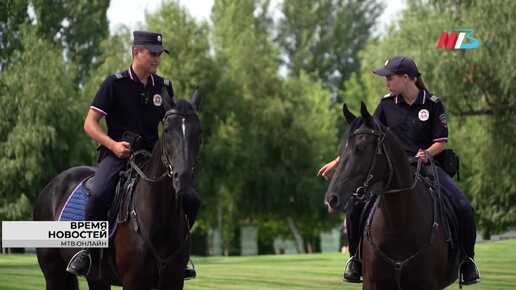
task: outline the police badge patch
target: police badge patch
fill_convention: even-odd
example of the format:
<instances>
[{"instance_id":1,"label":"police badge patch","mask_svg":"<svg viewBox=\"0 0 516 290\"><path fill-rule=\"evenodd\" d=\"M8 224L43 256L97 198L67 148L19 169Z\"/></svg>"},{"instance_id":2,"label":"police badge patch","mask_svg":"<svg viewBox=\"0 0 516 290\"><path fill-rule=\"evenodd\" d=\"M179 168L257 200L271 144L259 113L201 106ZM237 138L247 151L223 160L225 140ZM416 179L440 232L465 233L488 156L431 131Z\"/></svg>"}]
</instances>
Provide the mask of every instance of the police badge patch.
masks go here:
<instances>
[{"instance_id":1,"label":"police badge patch","mask_svg":"<svg viewBox=\"0 0 516 290\"><path fill-rule=\"evenodd\" d=\"M425 109L421 109L423 110L420 110L418 114L418 118L422 121L427 121L429 118L429 111Z\"/></svg>"},{"instance_id":2,"label":"police badge patch","mask_svg":"<svg viewBox=\"0 0 516 290\"><path fill-rule=\"evenodd\" d=\"M440 115L439 118L441 125L445 128L447 128L447 122L445 114L444 113Z\"/></svg>"},{"instance_id":3,"label":"police badge patch","mask_svg":"<svg viewBox=\"0 0 516 290\"><path fill-rule=\"evenodd\" d=\"M162 102L162 98L159 94L155 94L153 97L153 102L155 106L161 106Z\"/></svg>"}]
</instances>

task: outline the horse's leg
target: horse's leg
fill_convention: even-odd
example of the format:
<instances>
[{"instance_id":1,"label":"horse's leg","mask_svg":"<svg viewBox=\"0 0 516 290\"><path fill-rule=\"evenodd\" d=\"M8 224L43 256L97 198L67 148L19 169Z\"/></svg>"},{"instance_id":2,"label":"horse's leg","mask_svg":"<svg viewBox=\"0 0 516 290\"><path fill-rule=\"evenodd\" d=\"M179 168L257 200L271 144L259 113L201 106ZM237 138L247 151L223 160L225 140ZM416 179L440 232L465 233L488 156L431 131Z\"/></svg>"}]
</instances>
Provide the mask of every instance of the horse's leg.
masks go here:
<instances>
[{"instance_id":1,"label":"horse's leg","mask_svg":"<svg viewBox=\"0 0 516 290\"><path fill-rule=\"evenodd\" d=\"M158 288L156 289L165 290L169 290L167 289L176 290L183 289L184 285L184 270L175 270L171 272L173 273L167 273L161 276L158 283Z\"/></svg>"},{"instance_id":2,"label":"horse's leg","mask_svg":"<svg viewBox=\"0 0 516 290\"><path fill-rule=\"evenodd\" d=\"M112 286L104 284L97 282L99 281L87 280L88 282L89 290L110 290Z\"/></svg>"},{"instance_id":3,"label":"horse's leg","mask_svg":"<svg viewBox=\"0 0 516 290\"><path fill-rule=\"evenodd\" d=\"M147 286L146 288L143 282L145 281L142 278L138 279L133 278L135 277L131 277L134 275L126 275L124 278L122 285L123 289L126 290L140 290L149 289ZM143 272L139 274L142 276L145 274Z\"/></svg>"},{"instance_id":4,"label":"horse's leg","mask_svg":"<svg viewBox=\"0 0 516 290\"><path fill-rule=\"evenodd\" d=\"M47 290L75 290L79 289L78 285L78 281L76 276L66 271L66 264L62 258L60 254L58 249L54 248L37 248L37 256L39 263L41 269L45 277Z\"/></svg>"}]
</instances>

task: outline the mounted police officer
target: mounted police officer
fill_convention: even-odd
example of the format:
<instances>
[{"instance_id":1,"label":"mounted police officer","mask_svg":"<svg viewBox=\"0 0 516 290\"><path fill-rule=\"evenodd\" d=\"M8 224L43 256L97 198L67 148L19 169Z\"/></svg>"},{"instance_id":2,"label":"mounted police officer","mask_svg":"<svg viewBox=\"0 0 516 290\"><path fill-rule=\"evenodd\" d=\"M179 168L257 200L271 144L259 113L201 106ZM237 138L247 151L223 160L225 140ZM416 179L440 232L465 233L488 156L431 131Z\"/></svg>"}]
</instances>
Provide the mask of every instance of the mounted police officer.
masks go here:
<instances>
[{"instance_id":1,"label":"mounted police officer","mask_svg":"<svg viewBox=\"0 0 516 290\"><path fill-rule=\"evenodd\" d=\"M92 192L86 207L86 220L91 221L107 220L107 213L113 200L116 186L119 179L119 173L126 165L131 152L141 149L151 152L159 138L158 131L158 126L165 113L161 97L162 90L166 89L169 96L174 96L172 85L170 81L161 77L156 74L163 52L170 53L162 46L162 33L142 31L134 31L132 50L133 62L128 69L107 77L101 85L89 109L84 125L85 132L99 144L100 164L93 180ZM84 249L73 256L66 270L77 275L87 275L91 266L91 258L90 249ZM200 205L200 199L196 191L184 195L183 202L185 211L191 227L195 221ZM196 275L195 270L187 268L185 272L185 279L193 279ZM107 134L100 125L100 119L106 117Z\"/></svg>"},{"instance_id":2,"label":"mounted police officer","mask_svg":"<svg viewBox=\"0 0 516 290\"><path fill-rule=\"evenodd\" d=\"M391 92L383 97L375 112L374 117L388 127L401 142L408 156L414 156L424 163L428 163L428 155L435 157L443 151L448 138L448 131L445 111L442 103L438 97L429 92L414 61L404 56L395 56L385 62L384 67L374 69L373 73L386 77L386 87ZM450 201L459 220L459 240L467 257L461 265L462 284L469 285L480 281L479 273L474 260L474 248L476 237L476 230L473 210L465 194L461 191L448 174L439 167L436 167L438 179L444 196ZM356 256L360 239L360 217L364 204L358 203L346 219L350 254L351 258L344 274L344 280L351 282L360 282L361 272L361 265ZM339 161L339 157L323 166L317 173L327 179L331 176Z\"/></svg>"}]
</instances>

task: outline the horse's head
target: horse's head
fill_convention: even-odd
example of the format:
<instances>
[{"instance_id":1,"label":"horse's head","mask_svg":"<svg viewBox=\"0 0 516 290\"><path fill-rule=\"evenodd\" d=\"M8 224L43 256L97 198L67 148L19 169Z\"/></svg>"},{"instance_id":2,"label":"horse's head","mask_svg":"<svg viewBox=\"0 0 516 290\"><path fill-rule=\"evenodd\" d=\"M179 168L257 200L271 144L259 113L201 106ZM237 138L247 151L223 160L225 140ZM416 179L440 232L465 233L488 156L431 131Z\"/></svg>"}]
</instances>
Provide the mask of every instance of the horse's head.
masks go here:
<instances>
[{"instance_id":1,"label":"horse's head","mask_svg":"<svg viewBox=\"0 0 516 290\"><path fill-rule=\"evenodd\" d=\"M343 113L349 126L341 141L339 148L340 156L340 161L335 171L325 196L325 203L330 213L351 210L355 198L359 200L363 199L368 190L369 186L389 177L391 170L385 170L388 166L386 158L379 158L382 154L383 141L386 133L385 128L374 119L367 110L366 106L362 102L361 109L361 114L358 118L351 113L344 103Z\"/></svg>"},{"instance_id":2,"label":"horse's head","mask_svg":"<svg viewBox=\"0 0 516 290\"><path fill-rule=\"evenodd\" d=\"M173 180L173 187L177 193L184 193L187 189L192 187L193 180L196 168L197 156L200 150L202 127L197 113L200 106L201 98L200 92L197 87L193 92L191 101L163 98L166 111L163 121L162 148L162 160L166 166Z\"/></svg>"}]
</instances>

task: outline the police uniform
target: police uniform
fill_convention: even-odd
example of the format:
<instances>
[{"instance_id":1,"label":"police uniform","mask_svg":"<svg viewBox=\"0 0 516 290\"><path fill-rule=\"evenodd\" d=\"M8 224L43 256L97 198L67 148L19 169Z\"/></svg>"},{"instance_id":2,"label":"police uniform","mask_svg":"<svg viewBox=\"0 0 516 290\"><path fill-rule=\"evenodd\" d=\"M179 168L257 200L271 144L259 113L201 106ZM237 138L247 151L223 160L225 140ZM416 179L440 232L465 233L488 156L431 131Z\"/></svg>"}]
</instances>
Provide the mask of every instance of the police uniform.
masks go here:
<instances>
[{"instance_id":1,"label":"police uniform","mask_svg":"<svg viewBox=\"0 0 516 290\"><path fill-rule=\"evenodd\" d=\"M448 132L445 112L442 103L438 97L424 90L420 90L419 94L415 102L411 105L407 104L401 95L387 95L383 97L374 114L375 118L390 128L396 135L403 145L405 150L409 156L415 156L419 149L426 149L436 142L446 142L448 138Z\"/></svg>"},{"instance_id":2,"label":"police uniform","mask_svg":"<svg viewBox=\"0 0 516 290\"><path fill-rule=\"evenodd\" d=\"M115 141L120 141L124 132L129 131L142 136L142 148L150 152L159 138L158 130L158 126L164 116L165 111L161 94L163 86L168 92L169 96L174 96L171 82L155 74L151 74L148 79L145 88L135 73L131 66L130 68L126 70L106 78L97 93L90 107L105 116L107 128L107 135Z\"/></svg>"},{"instance_id":3,"label":"police uniform","mask_svg":"<svg viewBox=\"0 0 516 290\"><path fill-rule=\"evenodd\" d=\"M374 118L386 125L397 137L401 142L408 156L415 156L419 149L426 149L436 142L447 142L448 138L448 131L445 111L441 101L437 96L430 93L425 90L420 90L419 94L415 102L411 105L407 104L401 95L387 95L383 97L374 114ZM459 235L467 255L474 258L474 245L476 238L476 228L474 219L473 210L466 196L447 173L439 167L437 167L437 172L441 188L443 193L452 205L461 223Z\"/></svg>"},{"instance_id":4,"label":"police uniform","mask_svg":"<svg viewBox=\"0 0 516 290\"><path fill-rule=\"evenodd\" d=\"M165 88L170 96L174 96L171 82L155 74L151 74L148 79L145 88L135 73L131 66L126 70L107 77L100 87L90 107L93 110L105 116L107 128L107 135L112 139L119 142L124 132L129 131L141 136L141 146L150 153L159 138L158 131L158 126L165 114L162 97L162 89ZM127 159L119 159L109 150L101 146L101 153L102 159L93 181L92 192L86 208L86 220L106 220L108 211L113 199L118 178L118 173L127 165Z\"/></svg>"},{"instance_id":5,"label":"police uniform","mask_svg":"<svg viewBox=\"0 0 516 290\"><path fill-rule=\"evenodd\" d=\"M162 89L167 90L169 96L174 96L172 82L155 74L150 75L145 86L138 78L132 67L128 69L105 78L89 108L105 116L108 136L115 141L121 141L124 132L130 131L141 136L141 148L151 152L159 138L158 127L165 114L163 103ZM86 220L106 220L108 211L113 199L120 172L127 165L127 159L119 159L109 149L101 147L101 153L103 157L93 180L92 193L86 207ZM139 31L134 31L134 45L141 45L153 52L168 52L162 45L162 37L159 33ZM200 205L200 197L193 189L189 194L185 194L183 199L184 209L191 227L195 221Z\"/></svg>"}]
</instances>

